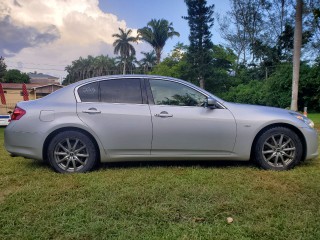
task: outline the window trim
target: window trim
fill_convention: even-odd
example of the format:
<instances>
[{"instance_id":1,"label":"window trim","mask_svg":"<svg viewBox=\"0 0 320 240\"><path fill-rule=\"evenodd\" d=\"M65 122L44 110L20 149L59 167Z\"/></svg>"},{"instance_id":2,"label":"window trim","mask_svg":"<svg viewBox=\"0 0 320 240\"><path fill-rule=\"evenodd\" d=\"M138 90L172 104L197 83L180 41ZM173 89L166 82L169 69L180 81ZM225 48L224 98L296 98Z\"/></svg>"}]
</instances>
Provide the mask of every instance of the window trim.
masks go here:
<instances>
[{"instance_id":1,"label":"window trim","mask_svg":"<svg viewBox=\"0 0 320 240\"><path fill-rule=\"evenodd\" d=\"M181 84L193 89L194 90L204 95L208 98L210 97L213 98L211 95L204 91L202 91L195 87L186 83L179 81L179 79L169 78L158 76L154 76L156 77L149 76L133 75L131 76L126 76L125 79L141 79L141 81L144 81L144 84L141 84L141 88L142 94L146 94L147 98L147 100L145 104L143 100L143 104L155 105L154 102L152 94L149 80L160 80L173 82ZM78 94L78 89L83 86L90 83L103 81L108 80L114 80L123 78L121 75L110 78L105 76L98 79L97 78L93 79L90 79L90 81L82 83L74 88L74 95L77 103L82 103L81 99L80 98ZM226 109L226 108L223 104L218 101L219 107L219 109ZM174 105L161 105L164 106L176 106ZM100 102L93 102L96 103L103 103L99 101ZM82 102L84 103L91 103L89 102ZM189 106L183 106L186 107L191 107Z\"/></svg>"},{"instance_id":2,"label":"window trim","mask_svg":"<svg viewBox=\"0 0 320 240\"><path fill-rule=\"evenodd\" d=\"M153 78L151 79L147 79L148 82L147 87L148 100L149 98L153 101L150 101L150 105L162 106L181 107L190 107L194 108L195 107L200 107L198 106L189 106L171 105L163 105L155 104L151 88L150 81L151 80L157 80L173 82L179 84L183 85L190 88L199 93L203 95L208 98L212 96L209 96L209 95L202 92L197 89L182 82L173 80L171 79ZM221 107L221 108L225 108L221 106L220 102L219 104Z\"/></svg>"},{"instance_id":3,"label":"window trim","mask_svg":"<svg viewBox=\"0 0 320 240\"><path fill-rule=\"evenodd\" d=\"M134 105L148 104L148 101L145 88L145 85L143 81L144 79L140 77L129 77L131 78L126 77L124 78L116 78L104 79L94 80L81 84L74 89L74 93L76 100L77 103L99 103L118 104L136 104ZM102 102L101 99L101 90L100 83L103 81L117 80L121 81L121 79L138 79L140 84L140 89L141 103L118 103ZM98 83L98 102L91 102L81 101L81 99L78 92L79 88L92 83Z\"/></svg>"}]
</instances>

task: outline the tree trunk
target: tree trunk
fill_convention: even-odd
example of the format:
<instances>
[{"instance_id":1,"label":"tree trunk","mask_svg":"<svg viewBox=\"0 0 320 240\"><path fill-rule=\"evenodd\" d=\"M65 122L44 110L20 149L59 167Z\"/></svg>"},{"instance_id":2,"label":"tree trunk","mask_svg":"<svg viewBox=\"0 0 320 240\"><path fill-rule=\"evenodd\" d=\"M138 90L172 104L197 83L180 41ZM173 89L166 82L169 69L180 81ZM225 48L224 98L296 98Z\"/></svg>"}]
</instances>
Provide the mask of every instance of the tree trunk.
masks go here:
<instances>
[{"instance_id":1,"label":"tree trunk","mask_svg":"<svg viewBox=\"0 0 320 240\"><path fill-rule=\"evenodd\" d=\"M205 81L203 77L201 77L203 76L199 77L199 84L202 89L205 89Z\"/></svg>"},{"instance_id":2,"label":"tree trunk","mask_svg":"<svg viewBox=\"0 0 320 240\"><path fill-rule=\"evenodd\" d=\"M161 49L154 49L156 50L157 64L159 64L161 59Z\"/></svg>"},{"instance_id":3,"label":"tree trunk","mask_svg":"<svg viewBox=\"0 0 320 240\"><path fill-rule=\"evenodd\" d=\"M296 111L298 110L298 91L299 81L300 61L301 50L302 40L302 14L303 0L296 0L296 11L295 24L294 39L294 43L293 64L293 69L292 90L291 110Z\"/></svg>"},{"instance_id":4,"label":"tree trunk","mask_svg":"<svg viewBox=\"0 0 320 240\"><path fill-rule=\"evenodd\" d=\"M126 73L126 61L124 61L123 74L124 76Z\"/></svg>"}]
</instances>

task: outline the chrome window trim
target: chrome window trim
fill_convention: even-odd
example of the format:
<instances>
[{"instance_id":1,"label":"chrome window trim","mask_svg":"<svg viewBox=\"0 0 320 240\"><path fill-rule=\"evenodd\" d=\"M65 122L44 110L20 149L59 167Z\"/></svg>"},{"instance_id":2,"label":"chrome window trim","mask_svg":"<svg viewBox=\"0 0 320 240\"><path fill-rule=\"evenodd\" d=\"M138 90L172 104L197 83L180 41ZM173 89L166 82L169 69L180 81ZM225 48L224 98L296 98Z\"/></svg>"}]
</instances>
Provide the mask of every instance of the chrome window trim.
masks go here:
<instances>
[{"instance_id":1,"label":"chrome window trim","mask_svg":"<svg viewBox=\"0 0 320 240\"><path fill-rule=\"evenodd\" d=\"M151 75L124 75L111 75L109 76L103 76L97 77L90 79L87 81L75 87L74 92L75 98L77 103L82 103L78 93L78 89L83 86L94 82L97 82L109 80L114 80L123 78L128 79L137 79L158 80L163 80L178 83L193 89L194 90L204 95L208 98L209 97L214 98L204 90L203 92L201 89L197 88L192 85L188 84L188 82L183 82L179 79L172 78L168 77L164 77ZM227 109L221 102L216 99L219 106L223 109ZM162 105L165 106L170 106L168 105ZM124 103L122 104L126 104L128 103Z\"/></svg>"},{"instance_id":2,"label":"chrome window trim","mask_svg":"<svg viewBox=\"0 0 320 240\"><path fill-rule=\"evenodd\" d=\"M197 92L201 93L201 94L206 96L208 98L212 98L212 96L203 91L201 91L201 89L196 88L192 85L190 85L186 82L182 82L178 79L170 78L159 78L155 77L153 78L148 78L149 82L151 80L163 80L173 82L180 84L181 84L194 90ZM227 108L218 101L217 102L221 108L225 109ZM156 105L158 106L177 106L179 105ZM178 106L180 107L194 107L196 106ZM155 105L157 104L153 104Z\"/></svg>"}]
</instances>

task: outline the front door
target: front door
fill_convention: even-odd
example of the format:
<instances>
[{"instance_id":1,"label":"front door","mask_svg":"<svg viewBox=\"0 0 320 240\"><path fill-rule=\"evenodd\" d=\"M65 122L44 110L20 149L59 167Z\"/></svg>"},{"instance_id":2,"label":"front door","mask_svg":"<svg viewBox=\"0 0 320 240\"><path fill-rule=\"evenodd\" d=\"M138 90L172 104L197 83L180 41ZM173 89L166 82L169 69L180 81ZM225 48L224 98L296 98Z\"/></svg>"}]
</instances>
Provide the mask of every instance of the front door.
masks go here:
<instances>
[{"instance_id":1,"label":"front door","mask_svg":"<svg viewBox=\"0 0 320 240\"><path fill-rule=\"evenodd\" d=\"M235 144L236 132L236 125L234 117L229 110L224 108L216 109L207 108L203 106L207 99L207 97L196 90L178 82L174 82L160 79L158 80L149 80L154 101L154 105L150 105L153 127L152 155L172 155L172 156L189 154L194 155L225 155L231 153Z\"/></svg>"}]
</instances>

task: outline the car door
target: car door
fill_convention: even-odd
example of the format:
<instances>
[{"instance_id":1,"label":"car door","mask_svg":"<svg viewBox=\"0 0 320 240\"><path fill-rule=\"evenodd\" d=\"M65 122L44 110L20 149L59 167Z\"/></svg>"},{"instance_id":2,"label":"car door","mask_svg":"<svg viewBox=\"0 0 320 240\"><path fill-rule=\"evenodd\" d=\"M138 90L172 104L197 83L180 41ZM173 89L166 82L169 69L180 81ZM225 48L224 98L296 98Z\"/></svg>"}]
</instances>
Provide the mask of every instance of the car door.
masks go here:
<instances>
[{"instance_id":1,"label":"car door","mask_svg":"<svg viewBox=\"0 0 320 240\"><path fill-rule=\"evenodd\" d=\"M79 118L96 133L102 143L105 150L112 157L118 157L122 155L149 155L151 150L152 128L150 112L148 104L143 100L140 79L132 78L134 79L113 79L90 83L76 89L80 100L77 104L77 111Z\"/></svg>"},{"instance_id":2,"label":"car door","mask_svg":"<svg viewBox=\"0 0 320 240\"><path fill-rule=\"evenodd\" d=\"M172 156L189 154L200 155L221 155L230 154L234 147L236 135L236 125L234 117L228 109L222 107L214 109L203 106L207 100L207 96L192 88L182 83L161 79L149 79L149 95L152 95L154 103L150 105L153 127L152 155L172 155Z\"/></svg>"}]
</instances>

